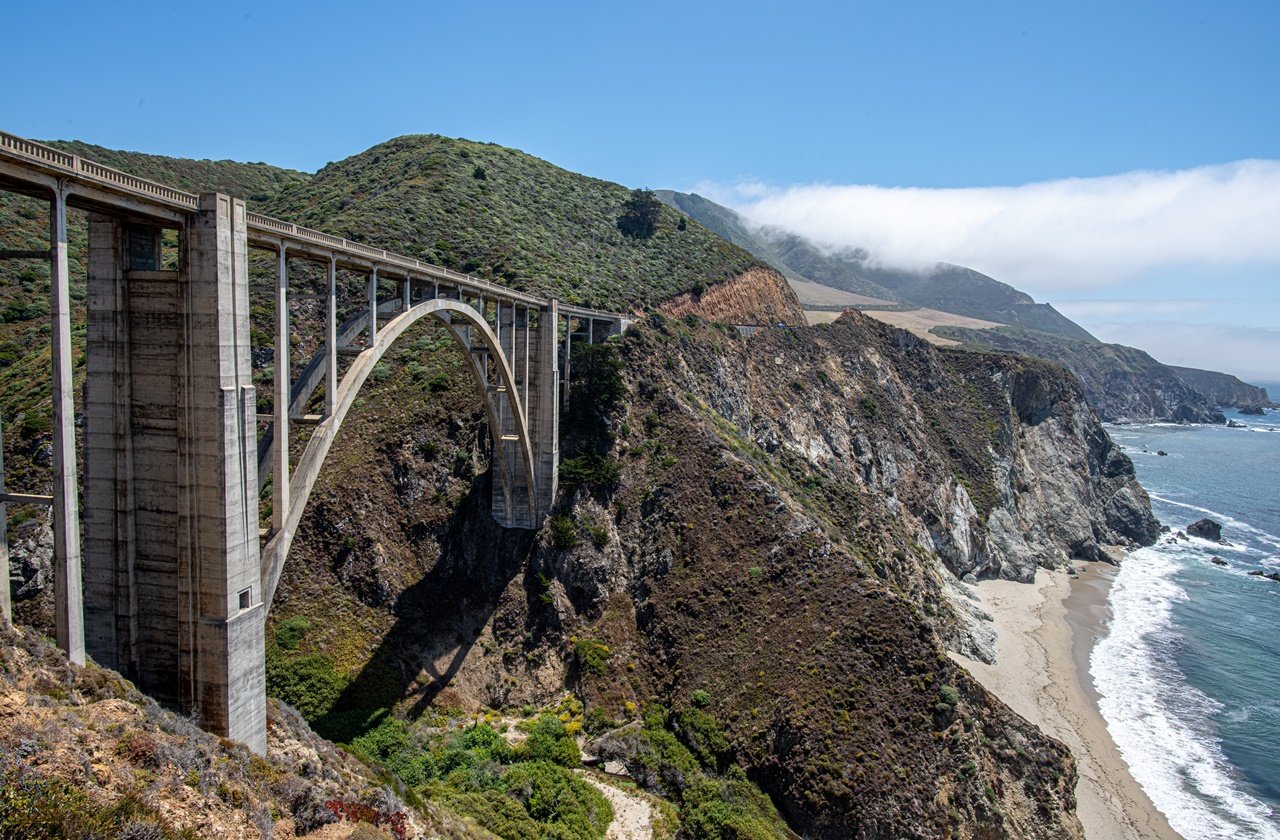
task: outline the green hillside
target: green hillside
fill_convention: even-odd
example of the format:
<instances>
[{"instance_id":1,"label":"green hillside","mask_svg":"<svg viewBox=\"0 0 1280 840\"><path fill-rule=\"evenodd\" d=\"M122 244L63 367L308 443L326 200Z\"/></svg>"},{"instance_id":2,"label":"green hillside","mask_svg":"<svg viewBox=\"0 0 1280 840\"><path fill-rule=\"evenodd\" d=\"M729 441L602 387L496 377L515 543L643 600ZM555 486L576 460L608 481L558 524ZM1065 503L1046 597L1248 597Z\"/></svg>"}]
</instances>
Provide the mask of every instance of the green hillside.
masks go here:
<instances>
[{"instance_id":1,"label":"green hillside","mask_svg":"<svg viewBox=\"0 0 1280 840\"><path fill-rule=\"evenodd\" d=\"M431 135L399 137L321 170L310 181L287 190L271 203L271 213L286 219L504 283L518 289L611 309L651 306L677 293L728 279L760 261L677 212L661 205L655 232L648 238L625 237L616 225L631 194L624 186L572 173L514 149Z\"/></svg>"},{"instance_id":2,"label":"green hillside","mask_svg":"<svg viewBox=\"0 0 1280 840\"><path fill-rule=\"evenodd\" d=\"M304 183L310 179L310 174L259 163L243 163L226 160L195 160L116 150L77 141L46 141L48 145L116 169L190 192L219 191L245 199L253 210L260 211L284 189Z\"/></svg>"}]
</instances>

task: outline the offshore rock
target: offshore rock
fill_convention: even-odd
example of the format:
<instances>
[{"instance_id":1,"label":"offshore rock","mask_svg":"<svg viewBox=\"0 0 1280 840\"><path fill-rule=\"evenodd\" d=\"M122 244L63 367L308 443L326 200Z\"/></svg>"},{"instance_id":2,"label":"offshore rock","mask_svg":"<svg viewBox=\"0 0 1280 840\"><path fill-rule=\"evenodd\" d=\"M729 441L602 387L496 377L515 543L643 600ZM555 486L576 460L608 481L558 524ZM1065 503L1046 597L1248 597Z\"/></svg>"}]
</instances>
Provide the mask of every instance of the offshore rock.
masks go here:
<instances>
[{"instance_id":1,"label":"offshore rock","mask_svg":"<svg viewBox=\"0 0 1280 840\"><path fill-rule=\"evenodd\" d=\"M1188 535L1197 537L1216 542L1222 542L1222 527L1220 523L1208 518L1204 518L1187 526L1186 531Z\"/></svg>"}]
</instances>

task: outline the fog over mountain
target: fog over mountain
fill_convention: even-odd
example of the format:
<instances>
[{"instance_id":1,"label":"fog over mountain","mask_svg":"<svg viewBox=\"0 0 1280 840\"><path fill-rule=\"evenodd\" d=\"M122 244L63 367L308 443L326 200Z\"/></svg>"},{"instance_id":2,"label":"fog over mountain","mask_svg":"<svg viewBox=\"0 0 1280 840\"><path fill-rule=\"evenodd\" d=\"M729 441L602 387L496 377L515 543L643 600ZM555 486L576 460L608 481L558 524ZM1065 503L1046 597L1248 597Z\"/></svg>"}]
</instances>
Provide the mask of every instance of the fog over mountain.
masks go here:
<instances>
[{"instance_id":1,"label":"fog over mountain","mask_svg":"<svg viewBox=\"0 0 1280 840\"><path fill-rule=\"evenodd\" d=\"M1280 300L1273 289L1280 276L1280 237L1275 236L1275 219L1280 218L1280 160L1255 159L1172 171L1137 171L1103 177L1071 178L1020 185L942 189L830 184L774 186L753 182L699 184L696 191L732 208L757 224L784 228L833 248L864 248L873 260L892 266L917 267L941 261L963 265L1011 284L1054 306L1103 340L1137 344L1157 357L1181 364L1227 370L1252 378L1280 378Z\"/></svg>"}]
</instances>

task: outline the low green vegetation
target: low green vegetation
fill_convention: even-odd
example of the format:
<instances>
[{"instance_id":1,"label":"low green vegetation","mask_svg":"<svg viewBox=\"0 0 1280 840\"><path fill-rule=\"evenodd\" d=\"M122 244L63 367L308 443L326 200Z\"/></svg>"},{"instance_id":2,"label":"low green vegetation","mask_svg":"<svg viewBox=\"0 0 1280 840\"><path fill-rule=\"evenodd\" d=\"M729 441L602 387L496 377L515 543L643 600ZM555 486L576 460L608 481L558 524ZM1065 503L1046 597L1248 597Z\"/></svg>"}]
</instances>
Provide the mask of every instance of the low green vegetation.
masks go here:
<instances>
[{"instance_id":1,"label":"low green vegetation","mask_svg":"<svg viewBox=\"0 0 1280 840\"><path fill-rule=\"evenodd\" d=\"M301 615L291 617L281 622L276 628L275 637L277 643L281 648L291 651L296 650L310 628L310 622L306 617Z\"/></svg>"},{"instance_id":2,"label":"low green vegetation","mask_svg":"<svg viewBox=\"0 0 1280 840\"><path fill-rule=\"evenodd\" d=\"M295 186L272 202L267 211L282 218L507 284L521 290L615 310L651 306L700 282L709 285L736 275L757 262L751 255L653 199L653 194L572 173L513 149L432 135L399 137L320 170L306 183Z\"/></svg>"},{"instance_id":3,"label":"low green vegetation","mask_svg":"<svg viewBox=\"0 0 1280 840\"><path fill-rule=\"evenodd\" d=\"M647 790L667 798L678 805L682 837L692 840L761 840L792 836L768 797L748 779L741 767L729 763L729 743L718 720L704 709L690 708L673 717L661 706L653 702L644 709L642 722L612 732L600 739L601 754L625 759L631 776Z\"/></svg>"},{"instance_id":4,"label":"low green vegetation","mask_svg":"<svg viewBox=\"0 0 1280 840\"><path fill-rule=\"evenodd\" d=\"M351 750L388 770L422 796L475 819L482 826L505 840L601 840L613 818L612 809L601 794L570 771L580 765L579 748L569 729L557 714L546 712L518 724L524 737L513 745L497 730L484 722L460 729L435 730L416 727L392 717L350 743Z\"/></svg>"},{"instance_id":5,"label":"low green vegetation","mask_svg":"<svg viewBox=\"0 0 1280 840\"><path fill-rule=\"evenodd\" d=\"M548 521L548 526L553 546L560 549L569 549L575 547L579 541L577 528L572 518L564 515L552 516Z\"/></svg>"},{"instance_id":6,"label":"low green vegetation","mask_svg":"<svg viewBox=\"0 0 1280 840\"><path fill-rule=\"evenodd\" d=\"M608 645L597 639L579 639L574 642L574 653L583 668L593 674L600 676L605 674L608 660L612 657L612 651Z\"/></svg>"}]
</instances>

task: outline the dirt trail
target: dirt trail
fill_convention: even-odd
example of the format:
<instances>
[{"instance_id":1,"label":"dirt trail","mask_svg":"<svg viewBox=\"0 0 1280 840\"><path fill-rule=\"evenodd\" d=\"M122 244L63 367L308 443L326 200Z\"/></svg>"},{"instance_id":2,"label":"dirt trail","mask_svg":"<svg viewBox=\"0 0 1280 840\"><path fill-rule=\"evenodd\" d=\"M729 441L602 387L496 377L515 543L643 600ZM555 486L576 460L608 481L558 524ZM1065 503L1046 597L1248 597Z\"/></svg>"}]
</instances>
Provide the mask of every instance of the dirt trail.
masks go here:
<instances>
[{"instance_id":1,"label":"dirt trail","mask_svg":"<svg viewBox=\"0 0 1280 840\"><path fill-rule=\"evenodd\" d=\"M587 773L582 773L581 778L602 793L612 806L615 816L607 831L606 840L653 840L653 818L652 807L649 802L638 794L617 788Z\"/></svg>"}]
</instances>

